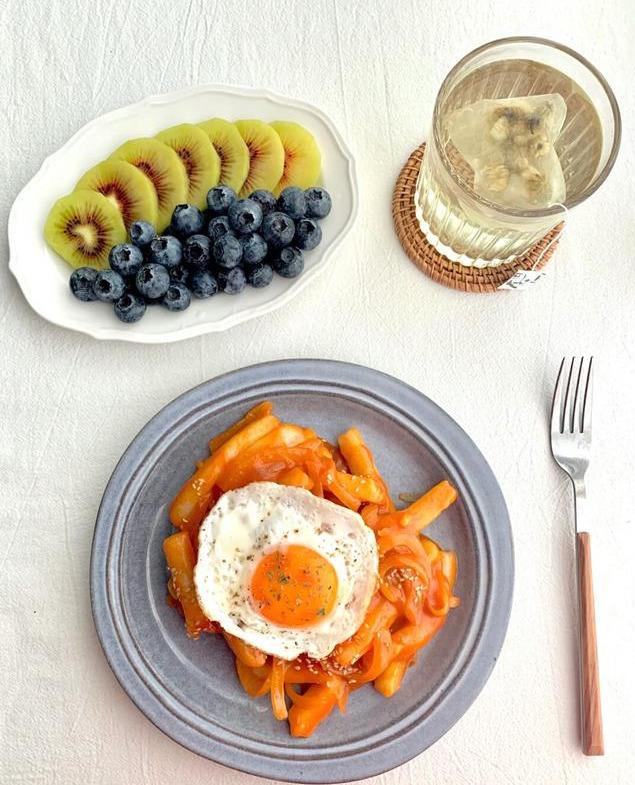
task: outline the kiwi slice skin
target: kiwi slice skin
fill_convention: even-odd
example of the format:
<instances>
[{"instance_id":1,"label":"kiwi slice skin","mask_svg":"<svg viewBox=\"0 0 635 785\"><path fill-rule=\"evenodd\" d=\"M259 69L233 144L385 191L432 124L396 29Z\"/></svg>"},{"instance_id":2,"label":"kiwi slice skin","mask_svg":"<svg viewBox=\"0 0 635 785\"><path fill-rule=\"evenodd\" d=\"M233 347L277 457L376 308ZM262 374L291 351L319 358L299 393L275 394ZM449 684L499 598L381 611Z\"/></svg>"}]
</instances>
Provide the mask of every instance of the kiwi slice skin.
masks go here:
<instances>
[{"instance_id":1,"label":"kiwi slice skin","mask_svg":"<svg viewBox=\"0 0 635 785\"><path fill-rule=\"evenodd\" d=\"M151 180L140 170L128 162L121 160L108 160L100 163L86 172L75 186L75 190L87 189L96 191L107 197L120 210L125 227L138 220L145 220L156 226L158 218L158 198Z\"/></svg>"},{"instance_id":2,"label":"kiwi slice skin","mask_svg":"<svg viewBox=\"0 0 635 785\"><path fill-rule=\"evenodd\" d=\"M158 197L158 211L157 230L161 231L169 224L174 207L178 204L187 202L188 182L186 170L178 155L169 147L158 139L148 138L137 138L124 143L111 154L110 159L124 160L141 170L152 182Z\"/></svg>"},{"instance_id":3,"label":"kiwi slice skin","mask_svg":"<svg viewBox=\"0 0 635 785\"><path fill-rule=\"evenodd\" d=\"M260 189L273 190L280 180L284 169L284 149L279 136L270 126L261 120L240 120L235 123L249 150L250 158L250 166L248 174L239 194L241 198L248 196L254 191Z\"/></svg>"},{"instance_id":4,"label":"kiwi slice skin","mask_svg":"<svg viewBox=\"0 0 635 785\"><path fill-rule=\"evenodd\" d=\"M283 189L290 186L295 186L305 189L316 184L320 176L321 168L321 156L319 148L312 134L305 128L298 123L286 121L276 121L269 124L279 136L282 142L285 152L284 173L272 192L278 197Z\"/></svg>"},{"instance_id":5,"label":"kiwi slice skin","mask_svg":"<svg viewBox=\"0 0 635 785\"><path fill-rule=\"evenodd\" d=\"M106 197L95 191L85 189L81 189L59 199L51 208L44 227L44 237L49 246L73 268L90 267L102 269L108 268L108 257L111 247L126 241L126 231L121 214L115 205Z\"/></svg>"},{"instance_id":6,"label":"kiwi slice skin","mask_svg":"<svg viewBox=\"0 0 635 785\"><path fill-rule=\"evenodd\" d=\"M241 189L247 177L250 163L249 149L235 125L221 118L212 118L197 125L207 134L219 157L221 166L220 177L220 183L228 186L238 193Z\"/></svg>"},{"instance_id":7,"label":"kiwi slice skin","mask_svg":"<svg viewBox=\"0 0 635 785\"><path fill-rule=\"evenodd\" d=\"M185 123L168 128L156 135L156 138L175 151L181 160L186 170L188 181L187 203L196 205L200 209L204 209L206 205L206 197L208 190L218 184L221 170L221 163L217 152L206 133L198 126Z\"/></svg>"}]
</instances>

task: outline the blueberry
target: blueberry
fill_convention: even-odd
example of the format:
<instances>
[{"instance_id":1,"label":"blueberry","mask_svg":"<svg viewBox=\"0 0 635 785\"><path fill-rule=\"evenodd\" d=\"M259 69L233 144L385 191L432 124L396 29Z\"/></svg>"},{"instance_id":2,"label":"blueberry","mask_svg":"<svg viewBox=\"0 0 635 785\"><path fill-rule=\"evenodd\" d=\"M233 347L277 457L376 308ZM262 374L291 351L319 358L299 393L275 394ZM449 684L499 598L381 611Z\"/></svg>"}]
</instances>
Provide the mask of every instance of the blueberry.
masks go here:
<instances>
[{"instance_id":1,"label":"blueberry","mask_svg":"<svg viewBox=\"0 0 635 785\"><path fill-rule=\"evenodd\" d=\"M78 299L85 302L97 300L97 298L93 288L98 272L96 269L89 267L80 267L71 274L69 281L70 288L73 295Z\"/></svg>"},{"instance_id":2,"label":"blueberry","mask_svg":"<svg viewBox=\"0 0 635 785\"><path fill-rule=\"evenodd\" d=\"M180 204L175 207L172 216L171 225L177 234L183 237L187 237L193 234L199 233L203 229L204 221L203 213L196 206L187 204Z\"/></svg>"},{"instance_id":3,"label":"blueberry","mask_svg":"<svg viewBox=\"0 0 635 785\"><path fill-rule=\"evenodd\" d=\"M207 196L207 202L208 208L213 215L219 215L227 213L230 206L237 198L236 193L230 186L220 185L209 190Z\"/></svg>"},{"instance_id":4,"label":"blueberry","mask_svg":"<svg viewBox=\"0 0 635 785\"><path fill-rule=\"evenodd\" d=\"M197 270L192 273L190 280L190 287L193 294L199 298L206 298L215 295L218 291L219 287L216 278L209 272L205 270Z\"/></svg>"},{"instance_id":5,"label":"blueberry","mask_svg":"<svg viewBox=\"0 0 635 785\"><path fill-rule=\"evenodd\" d=\"M189 237L185 242L183 248L183 256L185 261L196 267L205 267L208 263L210 259L210 240L206 235L200 234L196 234Z\"/></svg>"},{"instance_id":6,"label":"blueberry","mask_svg":"<svg viewBox=\"0 0 635 785\"><path fill-rule=\"evenodd\" d=\"M219 270L218 275L218 283L222 291L228 294L238 294L246 287L246 279L244 271L240 267L236 267L229 270Z\"/></svg>"},{"instance_id":7,"label":"blueberry","mask_svg":"<svg viewBox=\"0 0 635 785\"><path fill-rule=\"evenodd\" d=\"M146 248L157 235L155 228L149 222L143 221L134 221L129 228L129 234L132 243L139 248Z\"/></svg>"},{"instance_id":8,"label":"blueberry","mask_svg":"<svg viewBox=\"0 0 635 785\"><path fill-rule=\"evenodd\" d=\"M245 266L256 265L264 260L268 251L268 246L260 234L255 233L250 235L240 237L239 240L242 246L242 261Z\"/></svg>"},{"instance_id":9,"label":"blueberry","mask_svg":"<svg viewBox=\"0 0 635 785\"><path fill-rule=\"evenodd\" d=\"M183 264L179 264L169 269L169 274L171 282L179 283L187 285L190 273L190 269L188 265Z\"/></svg>"},{"instance_id":10,"label":"blueberry","mask_svg":"<svg viewBox=\"0 0 635 785\"><path fill-rule=\"evenodd\" d=\"M166 235L158 237L151 241L148 258L150 262L161 265L164 267L169 268L180 263L182 259L182 247L181 243L175 236Z\"/></svg>"},{"instance_id":11,"label":"blueberry","mask_svg":"<svg viewBox=\"0 0 635 785\"><path fill-rule=\"evenodd\" d=\"M283 212L293 219L297 220L305 216L307 209L306 197L303 190L295 186L291 186L286 188L281 192L277 202L277 210Z\"/></svg>"},{"instance_id":12,"label":"blueberry","mask_svg":"<svg viewBox=\"0 0 635 785\"><path fill-rule=\"evenodd\" d=\"M307 207L307 216L313 218L322 218L330 213L332 204L331 198L328 192L323 187L313 187L305 190L305 195Z\"/></svg>"},{"instance_id":13,"label":"blueberry","mask_svg":"<svg viewBox=\"0 0 635 785\"><path fill-rule=\"evenodd\" d=\"M261 263L247 269L245 274L247 283L253 287L258 288L263 288L270 284L273 278L273 269L269 264Z\"/></svg>"},{"instance_id":14,"label":"blueberry","mask_svg":"<svg viewBox=\"0 0 635 785\"><path fill-rule=\"evenodd\" d=\"M212 218L208 224L208 235L212 240L216 240L225 234L231 231L228 218L224 215L220 215Z\"/></svg>"},{"instance_id":15,"label":"blueberry","mask_svg":"<svg viewBox=\"0 0 635 785\"><path fill-rule=\"evenodd\" d=\"M114 313L122 322L129 323L133 323L139 321L145 313L146 309L146 304L143 298L137 294L131 292L127 292L114 303Z\"/></svg>"},{"instance_id":16,"label":"blueberry","mask_svg":"<svg viewBox=\"0 0 635 785\"><path fill-rule=\"evenodd\" d=\"M111 268L116 272L123 276L135 275L144 261L142 252L139 247L128 243L116 245L110 250L109 257L109 263Z\"/></svg>"},{"instance_id":17,"label":"blueberry","mask_svg":"<svg viewBox=\"0 0 635 785\"><path fill-rule=\"evenodd\" d=\"M170 284L170 279L168 271L164 266L156 263L147 263L142 266L138 272L135 279L136 287L138 292L145 297L151 300L156 300L162 297L166 292Z\"/></svg>"},{"instance_id":18,"label":"blueberry","mask_svg":"<svg viewBox=\"0 0 635 785\"><path fill-rule=\"evenodd\" d=\"M172 283L169 287L163 298L162 303L169 311L182 311L189 307L191 300L191 292L185 285L178 283Z\"/></svg>"},{"instance_id":19,"label":"blueberry","mask_svg":"<svg viewBox=\"0 0 635 785\"><path fill-rule=\"evenodd\" d=\"M261 207L264 216L276 209L276 198L272 192L264 189L260 189L255 191L250 195L250 199L257 202Z\"/></svg>"},{"instance_id":20,"label":"blueberry","mask_svg":"<svg viewBox=\"0 0 635 785\"><path fill-rule=\"evenodd\" d=\"M242 234L248 234L258 230L263 220L263 214L261 206L253 200L249 199L241 199L233 202L229 208L227 214L231 228Z\"/></svg>"},{"instance_id":21,"label":"blueberry","mask_svg":"<svg viewBox=\"0 0 635 785\"><path fill-rule=\"evenodd\" d=\"M301 251L294 247L285 247L272 257L271 263L276 273L286 278L295 278L303 271L304 265L304 260Z\"/></svg>"},{"instance_id":22,"label":"blueberry","mask_svg":"<svg viewBox=\"0 0 635 785\"><path fill-rule=\"evenodd\" d=\"M214 242L213 251L214 259L217 265L223 268L228 269L234 268L241 262L242 256L242 246L239 240L232 234L227 233Z\"/></svg>"},{"instance_id":23,"label":"blueberry","mask_svg":"<svg viewBox=\"0 0 635 785\"><path fill-rule=\"evenodd\" d=\"M119 299L125 293L125 282L120 274L112 270L103 270L98 272L93 285L93 291L97 299L106 302L113 302Z\"/></svg>"},{"instance_id":24,"label":"blueberry","mask_svg":"<svg viewBox=\"0 0 635 785\"><path fill-rule=\"evenodd\" d=\"M290 244L293 239L295 231L295 225L292 219L282 212L277 211L268 214L264 217L262 225L262 234L266 242L271 246L275 248L283 247Z\"/></svg>"},{"instance_id":25,"label":"blueberry","mask_svg":"<svg viewBox=\"0 0 635 785\"><path fill-rule=\"evenodd\" d=\"M308 219L302 219L296 223L296 230L294 238L294 245L299 248L305 250L312 250L319 244L322 238L322 232L320 227L314 220Z\"/></svg>"}]
</instances>

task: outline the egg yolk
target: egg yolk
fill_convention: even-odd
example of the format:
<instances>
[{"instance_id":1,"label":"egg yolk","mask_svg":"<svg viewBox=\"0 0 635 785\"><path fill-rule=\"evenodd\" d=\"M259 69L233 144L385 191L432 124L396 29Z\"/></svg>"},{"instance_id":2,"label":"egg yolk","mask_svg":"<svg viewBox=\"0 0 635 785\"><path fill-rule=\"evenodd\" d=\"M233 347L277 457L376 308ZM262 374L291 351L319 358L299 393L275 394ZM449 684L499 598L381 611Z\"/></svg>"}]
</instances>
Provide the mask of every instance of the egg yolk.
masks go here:
<instances>
[{"instance_id":1,"label":"egg yolk","mask_svg":"<svg viewBox=\"0 0 635 785\"><path fill-rule=\"evenodd\" d=\"M264 617L277 624L288 627L305 627L317 623L333 609L337 595L337 574L331 563L313 549L300 545L290 545L267 553L257 565L251 580L251 595L259 611Z\"/></svg>"}]
</instances>

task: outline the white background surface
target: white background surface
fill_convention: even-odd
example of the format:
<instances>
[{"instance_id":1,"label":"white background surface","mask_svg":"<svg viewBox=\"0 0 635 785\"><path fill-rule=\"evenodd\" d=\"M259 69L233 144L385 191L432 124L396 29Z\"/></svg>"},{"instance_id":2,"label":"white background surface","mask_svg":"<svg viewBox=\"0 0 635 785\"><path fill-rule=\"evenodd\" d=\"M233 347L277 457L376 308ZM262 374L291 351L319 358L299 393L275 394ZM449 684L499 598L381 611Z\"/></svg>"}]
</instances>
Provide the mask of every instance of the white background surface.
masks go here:
<instances>
[{"instance_id":1,"label":"white background surface","mask_svg":"<svg viewBox=\"0 0 635 785\"><path fill-rule=\"evenodd\" d=\"M466 428L491 462L509 503L515 539L518 576L509 633L495 672L477 702L440 742L410 763L373 781L379 785L432 782L476 785L631 782L635 759L632 735L635 726L633 516L635 332L633 83L635 27L629 3L496 0L406 3L243 2L95 0L89 3L10 0L1 5L0 143L2 215L45 157L92 117L150 94L213 81L268 87L315 103L332 116L357 156L361 195L360 218L326 275L281 311L218 336L210 335L166 347L101 343L48 325L30 310L3 263L0 273L0 466L3 494L0 516L0 779L1 783L215 783L246 785L257 781L194 756L162 735L130 704L102 658L91 621L88 592L88 563L93 523L102 490L121 452L150 416L177 394L219 373L262 360L295 356L336 358L363 363L398 376L432 397ZM429 282L403 255L391 229L390 198L394 179L407 154L425 135L435 93L446 71L469 49L502 35L541 34L577 48L605 73L620 100L626 131L617 168L601 191L571 216L565 238L546 279L527 292L482 296L458 294ZM607 755L602 759L583 758L577 738L570 491L549 455L546 415L557 363L563 354L585 352L597 355L595 445L591 501L594 512L594 561ZM5 263L9 252L3 237L0 252Z\"/></svg>"}]
</instances>

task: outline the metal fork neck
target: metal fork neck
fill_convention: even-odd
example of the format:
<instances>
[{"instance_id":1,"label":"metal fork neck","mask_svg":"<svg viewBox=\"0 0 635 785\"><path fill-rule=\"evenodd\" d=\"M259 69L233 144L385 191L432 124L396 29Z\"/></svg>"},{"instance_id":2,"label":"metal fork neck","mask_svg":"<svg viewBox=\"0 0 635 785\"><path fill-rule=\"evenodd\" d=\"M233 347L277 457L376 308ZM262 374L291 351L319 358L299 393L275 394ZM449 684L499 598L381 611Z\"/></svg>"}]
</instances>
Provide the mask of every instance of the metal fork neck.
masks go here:
<instances>
[{"instance_id":1,"label":"metal fork neck","mask_svg":"<svg viewBox=\"0 0 635 785\"><path fill-rule=\"evenodd\" d=\"M581 479L572 479L574 491L575 509L575 527L576 533L583 531L588 531L587 506L586 486L583 478Z\"/></svg>"}]
</instances>

